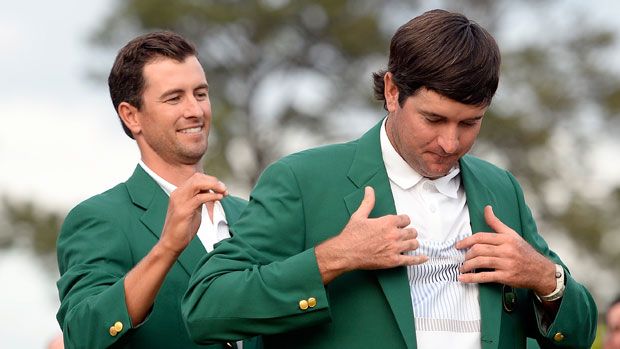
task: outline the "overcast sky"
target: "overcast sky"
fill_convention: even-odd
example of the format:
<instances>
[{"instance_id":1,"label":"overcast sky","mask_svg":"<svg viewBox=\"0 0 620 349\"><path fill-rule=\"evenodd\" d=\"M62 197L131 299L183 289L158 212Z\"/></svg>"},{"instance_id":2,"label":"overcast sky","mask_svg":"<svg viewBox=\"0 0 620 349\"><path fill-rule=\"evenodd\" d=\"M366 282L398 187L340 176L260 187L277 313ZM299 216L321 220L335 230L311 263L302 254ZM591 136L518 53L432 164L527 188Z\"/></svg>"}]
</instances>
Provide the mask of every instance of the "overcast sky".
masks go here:
<instances>
[{"instance_id":1,"label":"overcast sky","mask_svg":"<svg viewBox=\"0 0 620 349\"><path fill-rule=\"evenodd\" d=\"M135 145L121 132L104 83L86 79L88 72L97 69L108 71L114 56L113 52L107 57L101 57L101 50L92 50L87 41L88 36L110 10L111 0L70 1L12 1L2 6L0 13L0 40L2 52L0 56L0 69L3 82L0 86L1 123L0 134L0 159L4 167L0 174L0 192L18 198L31 198L41 204L64 210L73 206L75 202L94 194L128 177L131 173L138 154Z\"/></svg>"},{"instance_id":2,"label":"overcast sky","mask_svg":"<svg viewBox=\"0 0 620 349\"><path fill-rule=\"evenodd\" d=\"M3 165L0 175L0 196L5 195L18 199L30 199L48 208L65 211L80 201L124 180L130 175L138 158L138 152L133 142L123 134L117 121L104 83L86 79L89 70L109 71L115 52L104 55L90 47L87 41L88 36L110 10L113 0L97 0L35 1L23 0L19 1L3 1L0 13L0 102L0 161ZM54 316L58 304L53 275L44 272L38 264L28 262L35 258L25 251L0 251L0 278L3 282L0 291L0 348L42 348L58 329ZM587 2L569 1L574 6L592 6L584 8L603 20L613 22L619 6L610 0Z\"/></svg>"},{"instance_id":3,"label":"overcast sky","mask_svg":"<svg viewBox=\"0 0 620 349\"><path fill-rule=\"evenodd\" d=\"M87 72L103 62L111 67L114 52L108 57L97 56L87 43L87 37L110 9L111 0L23 1L3 1L0 13L0 105L2 109L0 113L0 195L34 200L38 204L64 212L79 201L98 192L128 177L137 159L136 148L110 118L116 117L105 87L86 79ZM0 291L0 348L43 348L59 329L54 317L58 304L54 283L56 276L45 271L29 252L0 250L0 278L3 282Z\"/></svg>"}]
</instances>

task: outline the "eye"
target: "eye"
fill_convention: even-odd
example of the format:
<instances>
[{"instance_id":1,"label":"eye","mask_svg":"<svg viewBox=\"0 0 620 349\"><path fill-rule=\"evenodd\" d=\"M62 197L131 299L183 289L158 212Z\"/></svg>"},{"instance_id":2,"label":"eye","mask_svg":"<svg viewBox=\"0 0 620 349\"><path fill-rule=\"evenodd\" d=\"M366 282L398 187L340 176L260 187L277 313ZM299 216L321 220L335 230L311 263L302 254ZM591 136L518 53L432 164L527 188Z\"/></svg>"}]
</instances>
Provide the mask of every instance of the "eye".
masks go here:
<instances>
[{"instance_id":1,"label":"eye","mask_svg":"<svg viewBox=\"0 0 620 349\"><path fill-rule=\"evenodd\" d=\"M463 121L462 124L463 125L466 127L473 127L477 125L479 123L480 119L474 119L476 120L471 120Z\"/></svg>"},{"instance_id":2,"label":"eye","mask_svg":"<svg viewBox=\"0 0 620 349\"><path fill-rule=\"evenodd\" d=\"M202 101L203 101L208 98L209 98L209 92L206 88L202 88L198 90L195 91L194 94L195 95L197 100Z\"/></svg>"},{"instance_id":3,"label":"eye","mask_svg":"<svg viewBox=\"0 0 620 349\"><path fill-rule=\"evenodd\" d=\"M444 119L432 117L426 117L426 121L429 123L433 124L437 124L441 122Z\"/></svg>"},{"instance_id":4,"label":"eye","mask_svg":"<svg viewBox=\"0 0 620 349\"><path fill-rule=\"evenodd\" d=\"M165 100L166 103L175 104L179 103L181 99L181 96L179 95L174 95Z\"/></svg>"}]
</instances>

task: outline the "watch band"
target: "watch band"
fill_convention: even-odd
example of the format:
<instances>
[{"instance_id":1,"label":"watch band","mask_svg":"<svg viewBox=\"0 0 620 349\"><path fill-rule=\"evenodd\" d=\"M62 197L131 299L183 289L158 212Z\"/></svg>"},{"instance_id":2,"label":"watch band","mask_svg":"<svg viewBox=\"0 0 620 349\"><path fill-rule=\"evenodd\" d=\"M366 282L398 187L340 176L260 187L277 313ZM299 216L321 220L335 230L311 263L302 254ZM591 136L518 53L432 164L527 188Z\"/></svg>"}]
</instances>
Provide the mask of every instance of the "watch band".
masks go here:
<instances>
[{"instance_id":1,"label":"watch band","mask_svg":"<svg viewBox=\"0 0 620 349\"><path fill-rule=\"evenodd\" d=\"M556 270L555 274L556 282L556 287L554 291L547 295L541 296L535 293L535 294L539 301L551 302L559 299L563 296L565 288L565 281L564 270L562 266L558 264L555 265Z\"/></svg>"}]
</instances>

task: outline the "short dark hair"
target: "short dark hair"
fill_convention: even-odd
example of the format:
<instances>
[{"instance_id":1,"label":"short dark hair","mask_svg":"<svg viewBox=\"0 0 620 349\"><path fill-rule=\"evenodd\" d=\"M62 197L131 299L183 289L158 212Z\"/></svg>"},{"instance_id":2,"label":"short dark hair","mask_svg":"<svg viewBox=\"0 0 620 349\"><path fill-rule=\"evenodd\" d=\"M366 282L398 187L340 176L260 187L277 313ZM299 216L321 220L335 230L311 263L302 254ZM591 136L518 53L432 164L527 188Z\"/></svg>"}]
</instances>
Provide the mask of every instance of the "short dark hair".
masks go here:
<instances>
[{"instance_id":1,"label":"short dark hair","mask_svg":"<svg viewBox=\"0 0 620 349\"><path fill-rule=\"evenodd\" d=\"M391 40L389 57L387 70L383 70L373 73L375 97L386 105L384 93L384 75L388 72L393 73L393 80L399 92L399 104L402 106L406 99L423 87L438 93L443 96L464 104L488 106L497 89L501 59L499 49L493 37L483 28L463 15L442 10L432 10L412 19L398 29Z\"/></svg>"},{"instance_id":2,"label":"short dark hair","mask_svg":"<svg viewBox=\"0 0 620 349\"><path fill-rule=\"evenodd\" d=\"M195 46L180 35L170 31L156 31L136 37L119 50L108 78L108 83L110 94L114 107L118 111L118 106L124 101L139 109L142 105L142 93L144 92L145 82L143 74L143 69L146 64L160 58L170 58L182 63L188 56L197 56ZM132 133L120 119L125 133L133 139Z\"/></svg>"}]
</instances>

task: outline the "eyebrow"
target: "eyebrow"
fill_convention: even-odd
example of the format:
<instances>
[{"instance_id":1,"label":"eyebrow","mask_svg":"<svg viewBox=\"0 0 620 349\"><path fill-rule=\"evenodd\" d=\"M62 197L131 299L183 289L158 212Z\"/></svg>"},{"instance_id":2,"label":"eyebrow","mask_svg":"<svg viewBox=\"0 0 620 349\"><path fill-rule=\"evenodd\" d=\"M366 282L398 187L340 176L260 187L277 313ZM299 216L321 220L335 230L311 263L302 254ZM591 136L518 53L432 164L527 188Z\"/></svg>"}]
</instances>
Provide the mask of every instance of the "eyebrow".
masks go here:
<instances>
[{"instance_id":1,"label":"eyebrow","mask_svg":"<svg viewBox=\"0 0 620 349\"><path fill-rule=\"evenodd\" d=\"M160 100L162 100L166 98L171 95L179 93L183 93L184 90L180 88L173 88L175 89L168 90L161 94L160 96ZM198 85L192 90L207 89L208 92L208 84L206 83L202 83Z\"/></svg>"},{"instance_id":2,"label":"eyebrow","mask_svg":"<svg viewBox=\"0 0 620 349\"><path fill-rule=\"evenodd\" d=\"M421 110L419 110L419 113L425 116L441 118L442 119L448 119L446 116L432 112ZM469 118L465 119L468 120L479 120L483 118L485 116L483 115L479 115Z\"/></svg>"}]
</instances>

